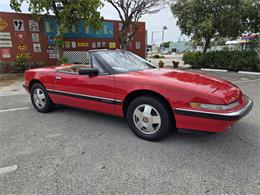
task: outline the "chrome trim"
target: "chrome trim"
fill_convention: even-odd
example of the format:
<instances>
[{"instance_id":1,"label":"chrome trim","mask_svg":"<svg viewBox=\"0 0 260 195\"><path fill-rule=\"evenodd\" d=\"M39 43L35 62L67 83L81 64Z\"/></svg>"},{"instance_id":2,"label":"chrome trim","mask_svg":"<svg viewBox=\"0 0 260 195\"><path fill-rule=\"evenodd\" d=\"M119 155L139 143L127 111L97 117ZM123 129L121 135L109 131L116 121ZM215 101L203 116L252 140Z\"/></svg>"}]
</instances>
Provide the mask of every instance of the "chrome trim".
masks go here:
<instances>
[{"instance_id":1,"label":"chrome trim","mask_svg":"<svg viewBox=\"0 0 260 195\"><path fill-rule=\"evenodd\" d=\"M237 120L243 117L250 112L253 106L253 101L247 96L245 96L246 98L247 103L246 104L242 109L232 112L226 113L211 112L196 110L187 109L179 108L175 109L174 112L177 114L184 115L201 117L206 118L218 119L223 120Z\"/></svg>"},{"instance_id":2,"label":"chrome trim","mask_svg":"<svg viewBox=\"0 0 260 195\"><path fill-rule=\"evenodd\" d=\"M68 92L64 91L49 89L46 90L50 93L54 93L62 95L66 95L75 97L88 99L96 101L100 101L104 103L110 103L117 104L121 104L122 102L123 101L109 98L94 96L81 94Z\"/></svg>"}]
</instances>

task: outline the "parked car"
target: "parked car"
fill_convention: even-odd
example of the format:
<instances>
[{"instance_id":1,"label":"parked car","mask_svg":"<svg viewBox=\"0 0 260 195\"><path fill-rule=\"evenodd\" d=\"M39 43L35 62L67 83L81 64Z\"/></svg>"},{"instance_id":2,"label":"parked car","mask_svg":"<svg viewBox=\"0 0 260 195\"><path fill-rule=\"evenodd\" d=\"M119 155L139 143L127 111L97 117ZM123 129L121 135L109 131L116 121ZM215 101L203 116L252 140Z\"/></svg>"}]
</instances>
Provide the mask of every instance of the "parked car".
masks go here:
<instances>
[{"instance_id":1,"label":"parked car","mask_svg":"<svg viewBox=\"0 0 260 195\"><path fill-rule=\"evenodd\" d=\"M42 113L46 113L53 110L56 104L59 104L106 113L126 118L130 127L135 134L140 137L147 140L158 140L166 136L168 132L176 128L196 130L212 132L219 132L223 131L232 125L238 120L250 112L253 106L252 100L241 92L237 86L225 80L197 73L179 70L167 69L161 69L155 66L131 52L118 50L94 50L89 52L89 63L85 64L67 64L45 68L32 69L25 72L25 82L24 86L31 95L31 100L33 105L36 110Z\"/></svg>"}]
</instances>

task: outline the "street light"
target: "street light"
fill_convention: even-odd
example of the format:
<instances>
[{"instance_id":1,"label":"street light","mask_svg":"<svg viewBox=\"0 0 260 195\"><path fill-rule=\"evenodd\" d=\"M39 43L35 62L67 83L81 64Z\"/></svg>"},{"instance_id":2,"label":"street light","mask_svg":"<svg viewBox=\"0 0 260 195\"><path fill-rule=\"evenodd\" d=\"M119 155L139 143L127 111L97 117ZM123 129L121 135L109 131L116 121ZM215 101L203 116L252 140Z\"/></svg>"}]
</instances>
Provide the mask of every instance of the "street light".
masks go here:
<instances>
[{"instance_id":1,"label":"street light","mask_svg":"<svg viewBox=\"0 0 260 195\"><path fill-rule=\"evenodd\" d=\"M162 35L162 51L164 51L164 31L168 29L168 27L167 26L163 26Z\"/></svg>"},{"instance_id":2,"label":"street light","mask_svg":"<svg viewBox=\"0 0 260 195\"><path fill-rule=\"evenodd\" d=\"M164 30L167 30L169 28L167 26L163 26L163 27L162 31L153 31L152 34L151 41L151 45L153 45L154 41L153 37L154 39L154 33L162 33L162 49L164 49L164 44L163 46L164 38Z\"/></svg>"},{"instance_id":3,"label":"street light","mask_svg":"<svg viewBox=\"0 0 260 195\"><path fill-rule=\"evenodd\" d=\"M152 38L151 43L152 47L154 43L154 38L153 40L154 36L154 33L162 33L162 31L154 31L153 30L152 35L151 39ZM153 54L153 50L152 48L152 52Z\"/></svg>"}]
</instances>

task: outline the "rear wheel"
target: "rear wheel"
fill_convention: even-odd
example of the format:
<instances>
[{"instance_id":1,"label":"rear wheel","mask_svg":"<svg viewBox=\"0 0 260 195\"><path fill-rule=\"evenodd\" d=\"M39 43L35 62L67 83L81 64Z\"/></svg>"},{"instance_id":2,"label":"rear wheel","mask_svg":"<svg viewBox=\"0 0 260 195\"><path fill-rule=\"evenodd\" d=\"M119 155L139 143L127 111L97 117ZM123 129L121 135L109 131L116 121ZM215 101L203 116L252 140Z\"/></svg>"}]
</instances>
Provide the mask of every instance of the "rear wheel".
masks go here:
<instances>
[{"instance_id":1,"label":"rear wheel","mask_svg":"<svg viewBox=\"0 0 260 195\"><path fill-rule=\"evenodd\" d=\"M147 96L142 96L133 100L128 107L127 112L127 120L130 127L135 134L139 137L147 140L154 141L161 139L166 136L169 131L172 127L172 121L173 119L170 110L167 105L157 99L153 97Z\"/></svg>"},{"instance_id":2,"label":"rear wheel","mask_svg":"<svg viewBox=\"0 0 260 195\"><path fill-rule=\"evenodd\" d=\"M53 103L48 95L48 94L45 88L40 83L36 83L34 84L33 84L30 91L31 93L31 100L33 105L36 110L42 113L46 113L51 111L55 108L55 104Z\"/></svg>"}]
</instances>

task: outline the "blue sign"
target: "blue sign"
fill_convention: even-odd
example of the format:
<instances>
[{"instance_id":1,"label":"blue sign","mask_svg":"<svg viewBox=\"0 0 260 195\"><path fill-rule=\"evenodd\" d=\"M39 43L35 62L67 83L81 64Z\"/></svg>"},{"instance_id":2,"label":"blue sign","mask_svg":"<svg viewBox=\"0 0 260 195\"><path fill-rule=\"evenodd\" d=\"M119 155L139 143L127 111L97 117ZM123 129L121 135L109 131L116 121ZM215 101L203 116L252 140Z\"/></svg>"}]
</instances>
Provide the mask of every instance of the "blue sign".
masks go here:
<instances>
[{"instance_id":1,"label":"blue sign","mask_svg":"<svg viewBox=\"0 0 260 195\"><path fill-rule=\"evenodd\" d=\"M66 32L64 33L64 37L69 38L113 38L114 36L114 31L113 22L104 21L100 30L99 31L95 31L92 27L86 25L81 21L79 20L76 25L73 26L71 30L72 31ZM43 16L43 27L45 35L52 37L53 37L56 35L57 31L57 25L55 20L53 17Z\"/></svg>"}]
</instances>

